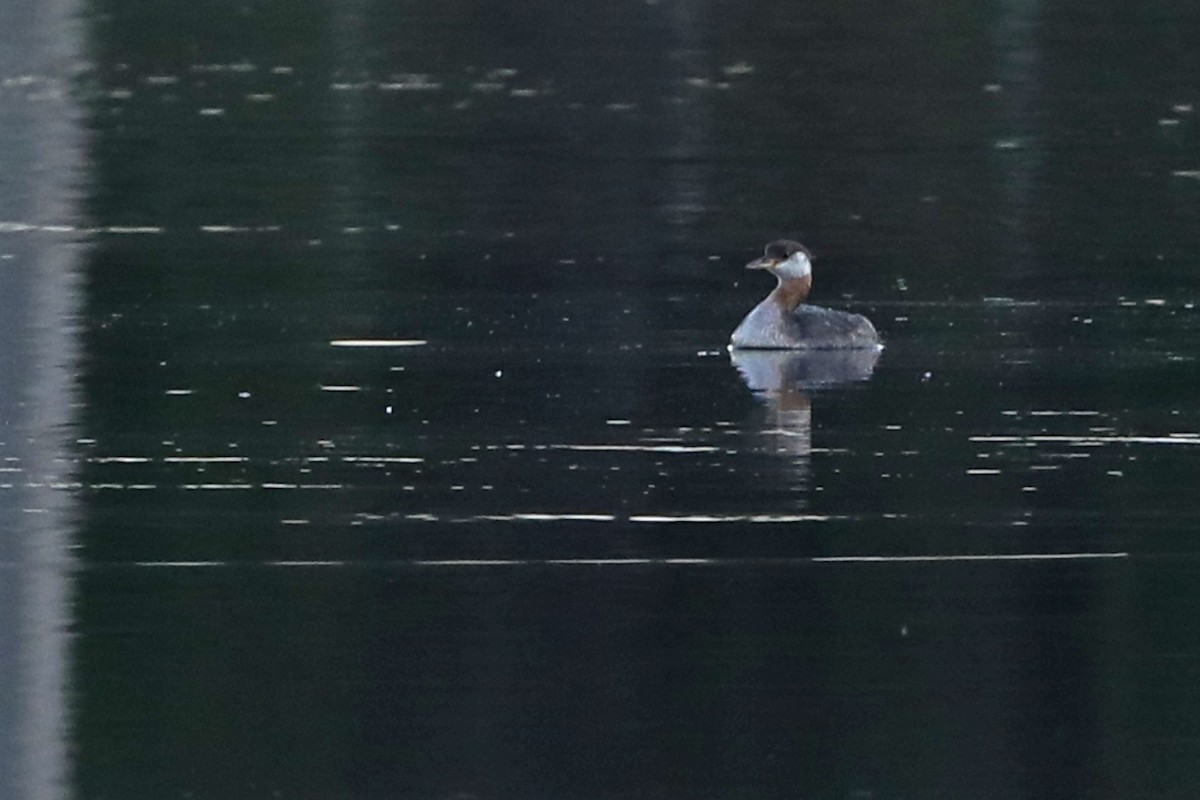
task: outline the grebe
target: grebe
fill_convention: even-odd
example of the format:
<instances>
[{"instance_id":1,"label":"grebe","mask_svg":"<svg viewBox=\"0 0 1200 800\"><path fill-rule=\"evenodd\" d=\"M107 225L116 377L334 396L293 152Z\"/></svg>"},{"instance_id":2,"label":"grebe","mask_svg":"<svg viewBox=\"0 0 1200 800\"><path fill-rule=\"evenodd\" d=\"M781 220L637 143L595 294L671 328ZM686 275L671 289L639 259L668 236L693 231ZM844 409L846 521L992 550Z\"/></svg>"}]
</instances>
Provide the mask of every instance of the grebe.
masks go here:
<instances>
[{"instance_id":1,"label":"grebe","mask_svg":"<svg viewBox=\"0 0 1200 800\"><path fill-rule=\"evenodd\" d=\"M763 256L747 264L746 269L767 269L779 279L776 288L745 317L731 335L730 347L746 349L861 349L881 347L879 336L870 321L860 315L804 304L812 284L811 256L804 246L792 240L778 240L767 245Z\"/></svg>"}]
</instances>

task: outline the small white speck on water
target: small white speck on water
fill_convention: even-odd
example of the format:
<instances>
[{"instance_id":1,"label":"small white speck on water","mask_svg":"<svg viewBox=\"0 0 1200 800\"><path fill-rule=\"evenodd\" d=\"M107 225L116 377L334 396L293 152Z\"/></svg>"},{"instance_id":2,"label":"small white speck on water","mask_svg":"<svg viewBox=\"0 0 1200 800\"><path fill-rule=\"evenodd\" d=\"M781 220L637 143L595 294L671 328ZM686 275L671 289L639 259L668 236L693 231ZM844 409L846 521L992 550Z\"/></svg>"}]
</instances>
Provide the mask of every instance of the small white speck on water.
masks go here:
<instances>
[{"instance_id":1,"label":"small white speck on water","mask_svg":"<svg viewBox=\"0 0 1200 800\"><path fill-rule=\"evenodd\" d=\"M755 71L755 67L747 62L743 61L739 61L723 67L722 70L726 76L735 76L751 74Z\"/></svg>"},{"instance_id":2,"label":"small white speck on water","mask_svg":"<svg viewBox=\"0 0 1200 800\"><path fill-rule=\"evenodd\" d=\"M244 399L251 397L251 393L247 391L243 391L238 393L238 397Z\"/></svg>"}]
</instances>

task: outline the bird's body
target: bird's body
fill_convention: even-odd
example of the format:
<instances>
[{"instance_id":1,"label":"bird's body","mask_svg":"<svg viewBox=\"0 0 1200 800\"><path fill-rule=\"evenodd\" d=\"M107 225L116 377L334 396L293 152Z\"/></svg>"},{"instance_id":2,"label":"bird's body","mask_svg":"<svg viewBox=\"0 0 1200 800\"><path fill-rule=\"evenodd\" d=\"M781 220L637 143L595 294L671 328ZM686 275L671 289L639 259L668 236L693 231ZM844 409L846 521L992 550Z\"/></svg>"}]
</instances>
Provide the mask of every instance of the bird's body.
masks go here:
<instances>
[{"instance_id":1,"label":"bird's body","mask_svg":"<svg viewBox=\"0 0 1200 800\"><path fill-rule=\"evenodd\" d=\"M870 321L861 315L801 303L788 311L768 297L753 309L732 333L730 345L735 348L782 349L857 349L879 346L879 337Z\"/></svg>"},{"instance_id":2,"label":"bird's body","mask_svg":"<svg viewBox=\"0 0 1200 800\"><path fill-rule=\"evenodd\" d=\"M732 334L730 347L742 349L850 349L879 348L879 337L871 322L861 315L805 304L812 282L811 261L807 251L801 244L787 240L780 240L767 245L764 256L746 265L751 269L768 269L778 278L778 285L772 293L748 313Z\"/></svg>"}]
</instances>

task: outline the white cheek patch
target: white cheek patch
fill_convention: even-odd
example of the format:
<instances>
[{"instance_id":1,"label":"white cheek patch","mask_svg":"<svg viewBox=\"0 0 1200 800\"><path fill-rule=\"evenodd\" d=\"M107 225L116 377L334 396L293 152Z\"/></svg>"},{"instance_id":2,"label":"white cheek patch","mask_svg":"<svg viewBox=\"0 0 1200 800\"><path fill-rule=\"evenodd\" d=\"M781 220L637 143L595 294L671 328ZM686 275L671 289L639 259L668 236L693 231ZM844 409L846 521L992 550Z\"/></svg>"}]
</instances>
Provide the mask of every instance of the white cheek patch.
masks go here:
<instances>
[{"instance_id":1,"label":"white cheek patch","mask_svg":"<svg viewBox=\"0 0 1200 800\"><path fill-rule=\"evenodd\" d=\"M808 258L801 252L797 252L784 261L780 263L776 270L780 274L793 278L798 278L807 276L811 274L811 264Z\"/></svg>"}]
</instances>

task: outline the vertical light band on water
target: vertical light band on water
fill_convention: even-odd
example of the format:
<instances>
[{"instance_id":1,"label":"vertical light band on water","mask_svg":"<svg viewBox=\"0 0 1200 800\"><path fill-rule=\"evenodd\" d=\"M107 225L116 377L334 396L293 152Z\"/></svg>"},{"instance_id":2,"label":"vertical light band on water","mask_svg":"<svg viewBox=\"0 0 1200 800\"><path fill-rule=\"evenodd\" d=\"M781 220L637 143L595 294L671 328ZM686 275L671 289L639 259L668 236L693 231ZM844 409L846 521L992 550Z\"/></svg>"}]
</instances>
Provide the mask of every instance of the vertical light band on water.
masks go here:
<instances>
[{"instance_id":1,"label":"vertical light band on water","mask_svg":"<svg viewBox=\"0 0 1200 800\"><path fill-rule=\"evenodd\" d=\"M10 487L0 492L0 701L0 796L19 798L60 798L69 796L68 733L69 636L71 606L71 549L74 496L55 487L69 482L72 472L73 378L79 358L75 321L79 316L78 282L82 244L51 233L23 232L0 236L0 338L0 456L20 470ZM0 30L15 32L0 51L0 126L5 142L0 155L6 190L0 194L0 218L51 227L80 222L80 187L85 160L84 130L70 83L83 53L77 0L18 0L0 4Z\"/></svg>"}]
</instances>

